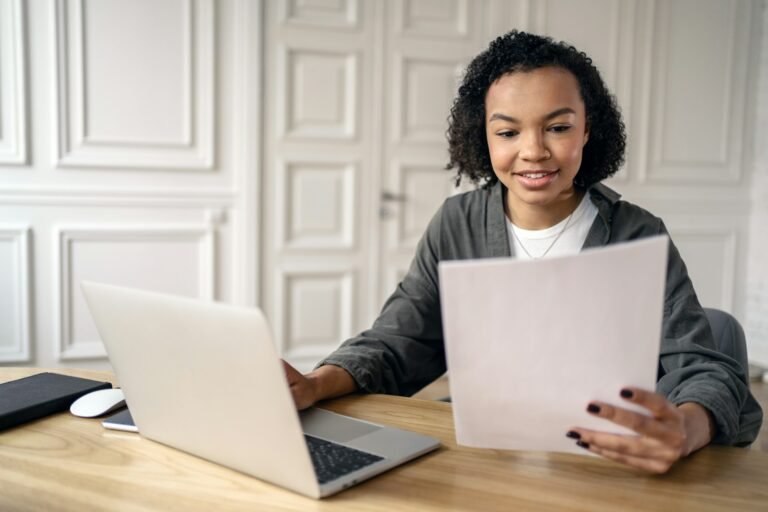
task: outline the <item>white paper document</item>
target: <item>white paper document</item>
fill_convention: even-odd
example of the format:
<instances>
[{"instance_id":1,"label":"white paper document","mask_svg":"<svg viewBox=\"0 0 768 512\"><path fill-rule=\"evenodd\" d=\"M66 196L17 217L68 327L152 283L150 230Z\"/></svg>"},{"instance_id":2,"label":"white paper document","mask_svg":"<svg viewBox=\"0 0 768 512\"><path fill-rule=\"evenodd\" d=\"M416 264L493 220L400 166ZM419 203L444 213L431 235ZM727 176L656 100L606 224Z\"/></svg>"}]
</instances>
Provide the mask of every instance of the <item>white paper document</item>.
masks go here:
<instances>
[{"instance_id":1,"label":"white paper document","mask_svg":"<svg viewBox=\"0 0 768 512\"><path fill-rule=\"evenodd\" d=\"M440 262L439 269L442 317L457 440L462 445L487 448L587 453L564 434L575 426L623 434L632 432L586 412L589 401L598 400L633 409L618 395L625 385L655 390L660 344L668 245L668 237L660 236L584 251L577 255L539 260L492 259Z\"/></svg>"}]
</instances>

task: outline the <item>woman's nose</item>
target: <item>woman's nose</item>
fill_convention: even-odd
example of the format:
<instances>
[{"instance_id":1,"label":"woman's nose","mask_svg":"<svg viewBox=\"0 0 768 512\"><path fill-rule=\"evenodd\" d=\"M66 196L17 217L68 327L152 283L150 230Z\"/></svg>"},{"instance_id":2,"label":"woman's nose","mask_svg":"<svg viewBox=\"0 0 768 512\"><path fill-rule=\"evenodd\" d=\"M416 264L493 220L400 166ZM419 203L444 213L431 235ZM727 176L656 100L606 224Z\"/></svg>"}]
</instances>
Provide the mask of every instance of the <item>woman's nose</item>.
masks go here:
<instances>
[{"instance_id":1,"label":"woman's nose","mask_svg":"<svg viewBox=\"0 0 768 512\"><path fill-rule=\"evenodd\" d=\"M522 139L522 147L520 153L521 158L530 161L540 161L549 159L551 155L545 145L542 137L538 134L530 134Z\"/></svg>"}]
</instances>

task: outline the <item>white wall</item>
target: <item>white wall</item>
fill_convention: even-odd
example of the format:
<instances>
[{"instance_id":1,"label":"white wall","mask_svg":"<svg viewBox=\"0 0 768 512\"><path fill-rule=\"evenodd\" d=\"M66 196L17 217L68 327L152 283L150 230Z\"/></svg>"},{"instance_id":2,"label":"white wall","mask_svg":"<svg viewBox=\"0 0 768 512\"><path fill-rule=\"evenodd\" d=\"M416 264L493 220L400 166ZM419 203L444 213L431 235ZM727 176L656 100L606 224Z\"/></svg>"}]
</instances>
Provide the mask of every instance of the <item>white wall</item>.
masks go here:
<instances>
[{"instance_id":1,"label":"white wall","mask_svg":"<svg viewBox=\"0 0 768 512\"><path fill-rule=\"evenodd\" d=\"M0 363L108 368L103 346L79 290L79 281L85 279L238 303L253 303L255 294L257 217L255 178L258 174L258 66L251 63L259 56L260 4L241 0L154 0L81 2L65 0L0 0L0 289Z\"/></svg>"},{"instance_id":2,"label":"white wall","mask_svg":"<svg viewBox=\"0 0 768 512\"><path fill-rule=\"evenodd\" d=\"M751 359L768 368L768 2L765 2L761 18L762 32L759 65L759 77L756 96L754 140L754 164L752 176L752 211L750 221L750 242L748 267L746 321L745 329L748 337Z\"/></svg>"}]
</instances>

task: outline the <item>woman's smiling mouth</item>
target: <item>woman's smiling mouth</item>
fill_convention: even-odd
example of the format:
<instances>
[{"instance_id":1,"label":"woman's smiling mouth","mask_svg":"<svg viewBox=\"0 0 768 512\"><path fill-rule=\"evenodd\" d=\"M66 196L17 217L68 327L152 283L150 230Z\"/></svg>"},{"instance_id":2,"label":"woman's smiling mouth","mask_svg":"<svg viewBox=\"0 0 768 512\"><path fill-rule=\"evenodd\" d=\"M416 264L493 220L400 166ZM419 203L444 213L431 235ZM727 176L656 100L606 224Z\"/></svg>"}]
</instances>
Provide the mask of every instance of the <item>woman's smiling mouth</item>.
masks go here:
<instances>
[{"instance_id":1,"label":"woman's smiling mouth","mask_svg":"<svg viewBox=\"0 0 768 512\"><path fill-rule=\"evenodd\" d=\"M560 170L524 170L526 171L516 172L513 174L517 181L525 187L530 189L543 187L555 180Z\"/></svg>"},{"instance_id":2,"label":"woman's smiling mouth","mask_svg":"<svg viewBox=\"0 0 768 512\"><path fill-rule=\"evenodd\" d=\"M527 178L537 179L542 178L550 174L557 172L558 171L549 171L546 170L542 171L526 171L520 172L515 174L521 175Z\"/></svg>"}]
</instances>

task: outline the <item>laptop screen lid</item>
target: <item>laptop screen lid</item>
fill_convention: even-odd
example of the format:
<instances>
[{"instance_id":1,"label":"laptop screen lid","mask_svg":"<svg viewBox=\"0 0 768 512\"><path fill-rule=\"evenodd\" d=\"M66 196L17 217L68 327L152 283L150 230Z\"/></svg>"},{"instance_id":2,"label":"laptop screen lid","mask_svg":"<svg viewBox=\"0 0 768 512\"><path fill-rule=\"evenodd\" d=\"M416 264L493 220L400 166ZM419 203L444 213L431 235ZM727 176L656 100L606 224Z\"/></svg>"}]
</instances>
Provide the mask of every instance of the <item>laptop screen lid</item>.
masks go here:
<instances>
[{"instance_id":1,"label":"laptop screen lid","mask_svg":"<svg viewBox=\"0 0 768 512\"><path fill-rule=\"evenodd\" d=\"M309 496L319 497L319 488L281 362L273 344L267 321L258 309L237 307L83 281L82 290L134 419L142 434L146 437Z\"/></svg>"}]
</instances>

